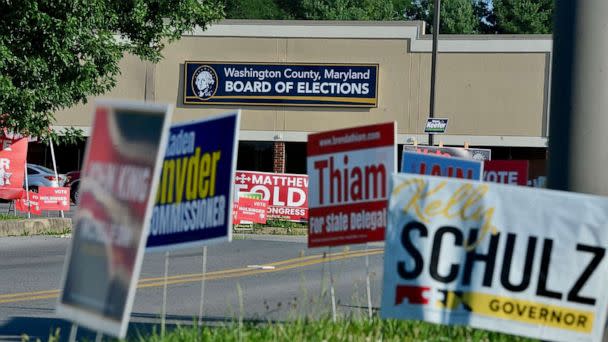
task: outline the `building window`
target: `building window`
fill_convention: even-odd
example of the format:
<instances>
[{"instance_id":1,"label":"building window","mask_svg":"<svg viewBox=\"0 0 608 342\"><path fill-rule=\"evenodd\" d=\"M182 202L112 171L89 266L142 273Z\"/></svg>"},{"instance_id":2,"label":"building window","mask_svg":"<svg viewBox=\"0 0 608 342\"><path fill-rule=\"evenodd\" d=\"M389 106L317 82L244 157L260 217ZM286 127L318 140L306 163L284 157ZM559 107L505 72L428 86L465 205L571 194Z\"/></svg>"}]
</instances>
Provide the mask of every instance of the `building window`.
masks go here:
<instances>
[{"instance_id":1,"label":"building window","mask_svg":"<svg viewBox=\"0 0 608 342\"><path fill-rule=\"evenodd\" d=\"M307 174L307 142L285 142L286 173L301 174Z\"/></svg>"},{"instance_id":2,"label":"building window","mask_svg":"<svg viewBox=\"0 0 608 342\"><path fill-rule=\"evenodd\" d=\"M251 141L239 141L238 151L237 168L239 170L245 170L267 172L273 172L273 142Z\"/></svg>"}]
</instances>

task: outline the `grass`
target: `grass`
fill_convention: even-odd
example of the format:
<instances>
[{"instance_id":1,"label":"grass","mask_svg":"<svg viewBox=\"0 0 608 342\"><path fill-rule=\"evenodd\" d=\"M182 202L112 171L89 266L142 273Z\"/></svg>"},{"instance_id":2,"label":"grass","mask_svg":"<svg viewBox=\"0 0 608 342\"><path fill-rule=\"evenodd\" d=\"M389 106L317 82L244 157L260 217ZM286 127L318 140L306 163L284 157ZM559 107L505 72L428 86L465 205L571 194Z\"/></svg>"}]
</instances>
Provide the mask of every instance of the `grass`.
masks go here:
<instances>
[{"instance_id":1,"label":"grass","mask_svg":"<svg viewBox=\"0 0 608 342\"><path fill-rule=\"evenodd\" d=\"M23 219L24 218L16 215L10 214L0 213L0 221L5 220Z\"/></svg>"},{"instance_id":2,"label":"grass","mask_svg":"<svg viewBox=\"0 0 608 342\"><path fill-rule=\"evenodd\" d=\"M453 341L481 342L536 341L531 339L467 327L459 326L445 326L416 321L382 320L376 317L372 320L364 319L344 319L334 323L328 318L312 321L301 319L293 322L260 324L244 323L240 329L237 322L216 327L205 326L201 328L179 326L173 330L169 331L163 336L155 332L148 335L143 335L133 340L143 342L227 341L323 341L331 342L336 341Z\"/></svg>"},{"instance_id":3,"label":"grass","mask_svg":"<svg viewBox=\"0 0 608 342\"><path fill-rule=\"evenodd\" d=\"M67 234L71 234L72 230L70 229L72 228L66 227L62 229L64 230L58 231L44 231L36 235L60 236L67 235Z\"/></svg>"}]
</instances>

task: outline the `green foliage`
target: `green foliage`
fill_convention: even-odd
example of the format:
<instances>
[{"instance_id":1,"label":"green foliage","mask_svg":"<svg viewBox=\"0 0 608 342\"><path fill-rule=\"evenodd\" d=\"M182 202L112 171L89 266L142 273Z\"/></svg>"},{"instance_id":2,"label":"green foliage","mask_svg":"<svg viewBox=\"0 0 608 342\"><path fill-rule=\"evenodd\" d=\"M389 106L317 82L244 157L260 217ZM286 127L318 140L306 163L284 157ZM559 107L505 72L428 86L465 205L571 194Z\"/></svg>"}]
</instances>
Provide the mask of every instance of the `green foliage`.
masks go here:
<instances>
[{"instance_id":1,"label":"green foliage","mask_svg":"<svg viewBox=\"0 0 608 342\"><path fill-rule=\"evenodd\" d=\"M475 5L471 0L451 0L447 1L442 1L441 5L440 22L440 34L470 34L479 33L481 24L480 18L476 16ZM412 5L406 9L406 17L410 20L422 20L426 22L427 28L427 32L432 33L433 29L433 16L434 0L421 0L419 1L412 1Z\"/></svg>"},{"instance_id":2,"label":"green foliage","mask_svg":"<svg viewBox=\"0 0 608 342\"><path fill-rule=\"evenodd\" d=\"M393 0L389 1L383 0L225 0L226 17L230 19L270 19L283 20L287 19L308 20L404 20L404 9L408 0Z\"/></svg>"},{"instance_id":3,"label":"green foliage","mask_svg":"<svg viewBox=\"0 0 608 342\"><path fill-rule=\"evenodd\" d=\"M442 12L440 33L446 33L469 34L478 33L479 29L479 19L475 16L472 0L451 0L443 2L441 8Z\"/></svg>"},{"instance_id":4,"label":"green foliage","mask_svg":"<svg viewBox=\"0 0 608 342\"><path fill-rule=\"evenodd\" d=\"M551 33L552 26L553 4L553 0L493 0L495 20L496 20L495 27L497 32L502 33L527 34L547 34Z\"/></svg>"},{"instance_id":5,"label":"green foliage","mask_svg":"<svg viewBox=\"0 0 608 342\"><path fill-rule=\"evenodd\" d=\"M225 0L227 17L237 19L294 19L317 20L417 20L426 21L426 32L432 32L433 10L434 0L270 0ZM440 34L490 34L551 33L552 24L553 0L483 0L442 0Z\"/></svg>"},{"instance_id":6,"label":"green foliage","mask_svg":"<svg viewBox=\"0 0 608 342\"><path fill-rule=\"evenodd\" d=\"M50 135L49 128L54 121L53 113L81 102L86 102L86 97L103 94L115 86L119 70L118 63L125 53L132 53L145 60L155 62L161 59L161 52L166 43L179 39L183 33L198 25L204 28L211 22L223 17L223 8L220 0L0 0L0 93L0 125L21 133L43 137Z\"/></svg>"},{"instance_id":7,"label":"green foliage","mask_svg":"<svg viewBox=\"0 0 608 342\"><path fill-rule=\"evenodd\" d=\"M390 20L394 18L395 14L395 10L393 6L393 2L384 0L302 0L301 4L302 8L302 12L304 19L317 20Z\"/></svg>"},{"instance_id":8,"label":"green foliage","mask_svg":"<svg viewBox=\"0 0 608 342\"><path fill-rule=\"evenodd\" d=\"M282 9L276 1L272 0L251 0L247 1L233 0L226 0L225 5L226 17L232 19L247 19L252 18L257 19L274 20L291 19L291 14Z\"/></svg>"},{"instance_id":9,"label":"green foliage","mask_svg":"<svg viewBox=\"0 0 608 342\"><path fill-rule=\"evenodd\" d=\"M3 213L0 213L0 221L4 220L8 220L21 219L21 217L16 215Z\"/></svg>"},{"instance_id":10,"label":"green foliage","mask_svg":"<svg viewBox=\"0 0 608 342\"><path fill-rule=\"evenodd\" d=\"M201 328L178 326L163 337L154 332L147 336L140 336L139 341L161 342L212 341L465 341L478 342L495 341L499 342L516 341L534 341L529 339L467 327L437 325L416 321L382 320L375 316L373 320L363 319L350 318L333 323L329 317L315 321L302 319L286 323L275 323L261 324L245 323L242 329L238 329L235 323L214 327L205 326Z\"/></svg>"}]
</instances>

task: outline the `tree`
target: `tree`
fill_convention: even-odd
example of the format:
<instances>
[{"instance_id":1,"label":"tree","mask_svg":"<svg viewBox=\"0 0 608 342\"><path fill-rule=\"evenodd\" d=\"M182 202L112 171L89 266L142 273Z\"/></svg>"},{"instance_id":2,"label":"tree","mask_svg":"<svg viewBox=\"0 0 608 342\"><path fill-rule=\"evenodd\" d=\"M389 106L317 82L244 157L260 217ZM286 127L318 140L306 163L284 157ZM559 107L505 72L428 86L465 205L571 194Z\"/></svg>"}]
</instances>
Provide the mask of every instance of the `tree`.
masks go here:
<instances>
[{"instance_id":1,"label":"tree","mask_svg":"<svg viewBox=\"0 0 608 342\"><path fill-rule=\"evenodd\" d=\"M390 20L394 18L395 12L393 6L393 2L384 0L302 0L301 4L303 16L303 19L318 20Z\"/></svg>"},{"instance_id":2,"label":"tree","mask_svg":"<svg viewBox=\"0 0 608 342\"><path fill-rule=\"evenodd\" d=\"M493 0L493 10L496 20L495 26L497 33L526 34L547 34L551 33L552 27L553 0Z\"/></svg>"},{"instance_id":3,"label":"tree","mask_svg":"<svg viewBox=\"0 0 608 342\"><path fill-rule=\"evenodd\" d=\"M87 97L103 94L115 86L119 69L118 64L125 53L131 53L145 60L155 62L160 60L163 47L169 42L179 39L183 33L198 25L204 28L211 22L223 18L223 6L219 0L0 0L0 94L0 125L18 132L36 136L48 136L56 111L86 101Z\"/></svg>"},{"instance_id":4,"label":"tree","mask_svg":"<svg viewBox=\"0 0 608 342\"><path fill-rule=\"evenodd\" d=\"M275 0L249 0L245 1L241 0L226 0L225 5L226 18L233 19L262 19L279 20L290 19L291 15L284 10Z\"/></svg>"},{"instance_id":5,"label":"tree","mask_svg":"<svg viewBox=\"0 0 608 342\"><path fill-rule=\"evenodd\" d=\"M480 29L480 20L476 15L474 8L474 4L472 0L450 0L441 2L440 25L440 34L469 34L478 33ZM434 0L413 0L410 5L406 8L405 13L407 19L412 20L420 20L425 21L427 32L432 32Z\"/></svg>"},{"instance_id":6,"label":"tree","mask_svg":"<svg viewBox=\"0 0 608 342\"><path fill-rule=\"evenodd\" d=\"M225 0L226 17L232 19L269 19L326 20L401 20L405 19L403 11L408 0L283 0Z\"/></svg>"}]
</instances>

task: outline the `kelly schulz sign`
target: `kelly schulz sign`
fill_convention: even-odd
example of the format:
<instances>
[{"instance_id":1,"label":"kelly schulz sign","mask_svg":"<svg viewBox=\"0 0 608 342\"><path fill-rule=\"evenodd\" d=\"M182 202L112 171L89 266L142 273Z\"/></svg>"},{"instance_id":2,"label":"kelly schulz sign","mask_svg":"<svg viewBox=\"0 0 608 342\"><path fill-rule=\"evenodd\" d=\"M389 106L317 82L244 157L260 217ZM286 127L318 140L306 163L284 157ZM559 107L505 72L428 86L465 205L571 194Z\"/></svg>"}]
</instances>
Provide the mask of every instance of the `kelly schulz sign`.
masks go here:
<instances>
[{"instance_id":1,"label":"kelly schulz sign","mask_svg":"<svg viewBox=\"0 0 608 342\"><path fill-rule=\"evenodd\" d=\"M444 324L460 324L546 340L565 341L600 341L606 320L608 300L608 263L605 256L608 243L608 200L603 197L436 177L393 174L386 241L382 307L382 317L421 320Z\"/></svg>"}]
</instances>

